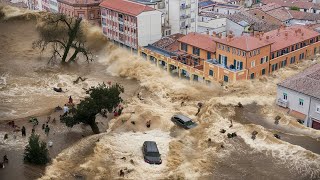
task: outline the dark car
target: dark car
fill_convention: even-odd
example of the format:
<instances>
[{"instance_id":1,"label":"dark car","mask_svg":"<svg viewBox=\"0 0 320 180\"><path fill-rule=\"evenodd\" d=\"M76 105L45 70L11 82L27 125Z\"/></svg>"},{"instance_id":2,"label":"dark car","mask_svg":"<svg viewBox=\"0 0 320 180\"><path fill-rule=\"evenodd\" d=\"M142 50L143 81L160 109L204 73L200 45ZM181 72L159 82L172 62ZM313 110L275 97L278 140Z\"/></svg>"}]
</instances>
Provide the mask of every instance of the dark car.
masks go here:
<instances>
[{"instance_id":1,"label":"dark car","mask_svg":"<svg viewBox=\"0 0 320 180\"><path fill-rule=\"evenodd\" d=\"M156 142L152 141L144 141L142 149L144 157L144 161L150 164L160 164L162 163L161 156L157 147L157 146Z\"/></svg>"},{"instance_id":2,"label":"dark car","mask_svg":"<svg viewBox=\"0 0 320 180\"><path fill-rule=\"evenodd\" d=\"M186 129L190 129L198 125L196 123L192 121L192 119L186 116L179 114L178 115L174 115L171 119L174 123Z\"/></svg>"}]
</instances>

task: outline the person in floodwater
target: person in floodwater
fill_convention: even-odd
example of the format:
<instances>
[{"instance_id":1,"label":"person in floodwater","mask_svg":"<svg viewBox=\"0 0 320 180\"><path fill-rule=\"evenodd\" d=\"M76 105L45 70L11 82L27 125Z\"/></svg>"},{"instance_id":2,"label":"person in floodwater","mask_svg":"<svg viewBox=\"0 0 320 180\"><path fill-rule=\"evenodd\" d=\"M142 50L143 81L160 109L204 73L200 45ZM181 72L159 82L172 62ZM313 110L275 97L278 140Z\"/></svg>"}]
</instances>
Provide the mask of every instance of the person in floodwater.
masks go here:
<instances>
[{"instance_id":1,"label":"person in floodwater","mask_svg":"<svg viewBox=\"0 0 320 180\"><path fill-rule=\"evenodd\" d=\"M63 92L62 88L61 87L59 88L54 87L53 90L56 92Z\"/></svg>"},{"instance_id":2,"label":"person in floodwater","mask_svg":"<svg viewBox=\"0 0 320 180\"><path fill-rule=\"evenodd\" d=\"M48 125L46 125L45 129L45 133L48 137L50 129Z\"/></svg>"},{"instance_id":3,"label":"person in floodwater","mask_svg":"<svg viewBox=\"0 0 320 180\"><path fill-rule=\"evenodd\" d=\"M198 110L196 114L196 116L199 114L201 109L203 105L200 101L198 104Z\"/></svg>"},{"instance_id":4,"label":"person in floodwater","mask_svg":"<svg viewBox=\"0 0 320 180\"><path fill-rule=\"evenodd\" d=\"M9 161L6 154L5 156L4 154L3 159L3 163L7 163L8 165Z\"/></svg>"},{"instance_id":5,"label":"person in floodwater","mask_svg":"<svg viewBox=\"0 0 320 180\"><path fill-rule=\"evenodd\" d=\"M148 120L146 123L146 127L149 128L150 128L151 124L151 120Z\"/></svg>"},{"instance_id":6,"label":"person in floodwater","mask_svg":"<svg viewBox=\"0 0 320 180\"><path fill-rule=\"evenodd\" d=\"M71 96L69 98L68 104L72 105L73 104L73 100Z\"/></svg>"},{"instance_id":7,"label":"person in floodwater","mask_svg":"<svg viewBox=\"0 0 320 180\"><path fill-rule=\"evenodd\" d=\"M68 111L69 113L69 107L65 104L63 108L64 115L63 113L64 116L67 115Z\"/></svg>"},{"instance_id":8,"label":"person in floodwater","mask_svg":"<svg viewBox=\"0 0 320 180\"><path fill-rule=\"evenodd\" d=\"M26 137L26 128L23 126L21 130L23 138L25 135Z\"/></svg>"}]
</instances>

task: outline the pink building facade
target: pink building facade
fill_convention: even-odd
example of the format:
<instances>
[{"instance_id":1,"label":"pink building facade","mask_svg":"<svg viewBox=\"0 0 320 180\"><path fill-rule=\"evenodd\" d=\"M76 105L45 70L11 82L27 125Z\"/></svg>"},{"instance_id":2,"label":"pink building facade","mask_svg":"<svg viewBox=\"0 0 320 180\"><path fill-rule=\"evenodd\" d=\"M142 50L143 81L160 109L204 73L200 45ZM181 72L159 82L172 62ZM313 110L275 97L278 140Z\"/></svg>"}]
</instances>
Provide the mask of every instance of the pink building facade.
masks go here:
<instances>
[{"instance_id":1,"label":"pink building facade","mask_svg":"<svg viewBox=\"0 0 320 180\"><path fill-rule=\"evenodd\" d=\"M109 9L105 8L101 8L101 16L102 14L101 23L103 31L103 32L108 38L113 40L117 43L118 43L122 46L127 46L128 48L132 48L136 49L138 46L137 22L137 17L126 14Z\"/></svg>"},{"instance_id":2,"label":"pink building facade","mask_svg":"<svg viewBox=\"0 0 320 180\"><path fill-rule=\"evenodd\" d=\"M101 18L99 5L101 1L102 0L58 0L58 2L59 12L71 17L77 17L82 18L87 20L91 23L96 25L100 25Z\"/></svg>"}]
</instances>

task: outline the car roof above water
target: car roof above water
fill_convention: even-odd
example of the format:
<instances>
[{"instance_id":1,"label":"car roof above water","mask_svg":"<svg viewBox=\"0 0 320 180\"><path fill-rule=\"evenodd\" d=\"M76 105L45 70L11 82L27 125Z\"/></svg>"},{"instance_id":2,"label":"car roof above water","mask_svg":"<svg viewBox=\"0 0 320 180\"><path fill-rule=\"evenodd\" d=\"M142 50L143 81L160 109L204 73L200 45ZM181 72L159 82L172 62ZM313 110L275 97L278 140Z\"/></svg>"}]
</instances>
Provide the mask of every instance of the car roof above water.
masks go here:
<instances>
[{"instance_id":1,"label":"car roof above water","mask_svg":"<svg viewBox=\"0 0 320 180\"><path fill-rule=\"evenodd\" d=\"M186 116L180 114L177 114L173 116L176 117L180 119L185 122L192 121L192 119Z\"/></svg>"},{"instance_id":2,"label":"car roof above water","mask_svg":"<svg viewBox=\"0 0 320 180\"><path fill-rule=\"evenodd\" d=\"M157 147L156 142L152 141L145 141L144 143L146 146L146 151L149 152L159 152Z\"/></svg>"}]
</instances>

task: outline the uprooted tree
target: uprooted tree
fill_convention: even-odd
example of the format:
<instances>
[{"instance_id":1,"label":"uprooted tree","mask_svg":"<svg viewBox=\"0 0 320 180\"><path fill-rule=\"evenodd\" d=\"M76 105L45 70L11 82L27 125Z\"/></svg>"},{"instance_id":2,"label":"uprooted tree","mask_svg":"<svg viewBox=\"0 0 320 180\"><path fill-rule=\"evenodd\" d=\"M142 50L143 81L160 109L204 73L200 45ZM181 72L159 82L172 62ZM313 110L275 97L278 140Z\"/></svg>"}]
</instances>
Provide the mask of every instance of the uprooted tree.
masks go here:
<instances>
[{"instance_id":1,"label":"uprooted tree","mask_svg":"<svg viewBox=\"0 0 320 180\"><path fill-rule=\"evenodd\" d=\"M87 62L94 60L91 52L86 45L86 39L84 30L84 26L81 18L68 17L62 14L48 14L41 18L39 23L37 29L40 35L40 39L33 42L33 49L40 49L42 53L49 48L53 51L49 62L57 60L61 60L62 63L68 63L75 62L79 53L85 57Z\"/></svg>"},{"instance_id":2,"label":"uprooted tree","mask_svg":"<svg viewBox=\"0 0 320 180\"><path fill-rule=\"evenodd\" d=\"M119 95L124 92L124 88L118 84L107 86L103 83L98 85L97 87L92 87L85 92L90 95L83 100L82 100L73 111L61 117L61 122L65 123L67 127L72 127L77 124L82 123L89 125L94 133L98 134L100 132L95 120L97 114L102 112L102 110L108 110L108 112L112 112L123 100Z\"/></svg>"}]
</instances>

